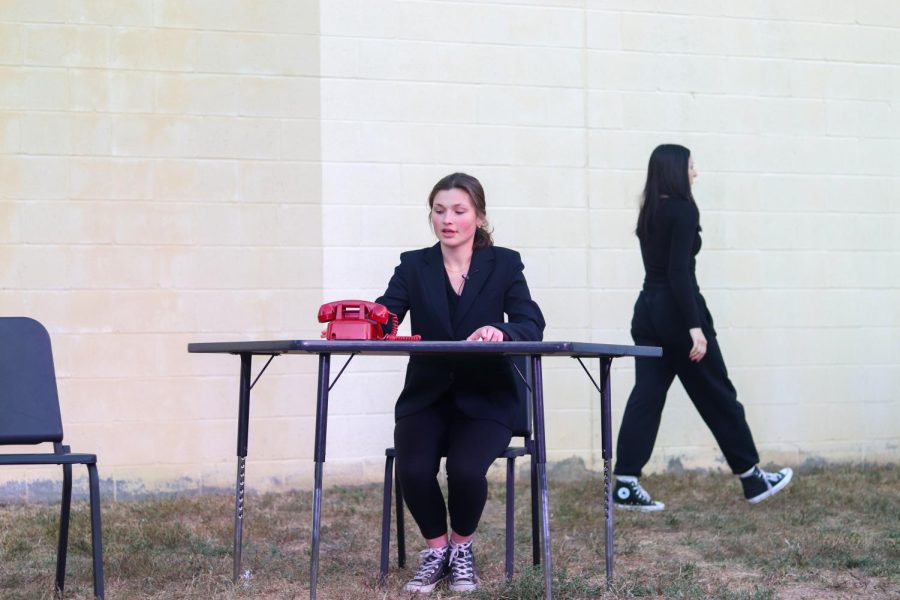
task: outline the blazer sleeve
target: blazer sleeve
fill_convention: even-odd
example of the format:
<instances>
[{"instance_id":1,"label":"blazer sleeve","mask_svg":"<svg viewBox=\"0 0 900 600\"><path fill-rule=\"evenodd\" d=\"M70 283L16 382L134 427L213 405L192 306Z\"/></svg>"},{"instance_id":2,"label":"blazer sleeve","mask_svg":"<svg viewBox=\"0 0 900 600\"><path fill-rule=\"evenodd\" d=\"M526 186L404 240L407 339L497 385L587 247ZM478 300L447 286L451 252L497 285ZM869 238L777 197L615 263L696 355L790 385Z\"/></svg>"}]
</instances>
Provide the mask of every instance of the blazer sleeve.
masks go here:
<instances>
[{"instance_id":1,"label":"blazer sleeve","mask_svg":"<svg viewBox=\"0 0 900 600\"><path fill-rule=\"evenodd\" d=\"M518 252L512 252L512 267L508 285L505 291L503 306L503 312L508 316L508 321L503 323L495 323L491 325L504 332L509 341L542 341L545 321L539 306L532 299L524 274L524 266Z\"/></svg>"},{"instance_id":2,"label":"blazer sleeve","mask_svg":"<svg viewBox=\"0 0 900 600\"><path fill-rule=\"evenodd\" d=\"M394 272L383 295L374 301L387 307L389 311L397 315L399 323L403 321L410 307L410 301L408 291L404 260L404 256L401 254L401 263L396 267ZM385 325L385 331L390 331L390 324Z\"/></svg>"}]
</instances>

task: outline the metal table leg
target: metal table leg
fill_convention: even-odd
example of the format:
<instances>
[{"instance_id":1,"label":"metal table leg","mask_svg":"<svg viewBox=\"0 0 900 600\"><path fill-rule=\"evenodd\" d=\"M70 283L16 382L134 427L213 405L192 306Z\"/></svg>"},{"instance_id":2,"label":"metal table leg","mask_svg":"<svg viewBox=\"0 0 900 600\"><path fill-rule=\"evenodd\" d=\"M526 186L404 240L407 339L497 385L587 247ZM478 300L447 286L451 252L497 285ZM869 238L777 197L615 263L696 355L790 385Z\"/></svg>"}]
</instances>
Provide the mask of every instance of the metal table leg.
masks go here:
<instances>
[{"instance_id":1,"label":"metal table leg","mask_svg":"<svg viewBox=\"0 0 900 600\"><path fill-rule=\"evenodd\" d=\"M237 584L241 575L242 541L242 529L244 513L245 471L248 441L251 366L252 354L241 354L241 365L238 424L236 492L235 497L233 570L233 581Z\"/></svg>"},{"instance_id":2,"label":"metal table leg","mask_svg":"<svg viewBox=\"0 0 900 600\"><path fill-rule=\"evenodd\" d=\"M311 556L310 579L310 599L315 600L317 591L317 581L319 561L320 529L322 493L323 467L325 455L330 364L330 354L319 354L319 361L316 421L315 440L314 445L315 479L313 505L312 543Z\"/></svg>"},{"instance_id":3,"label":"metal table leg","mask_svg":"<svg viewBox=\"0 0 900 600\"><path fill-rule=\"evenodd\" d=\"M613 504L611 478L612 443L611 422L611 380L610 372L612 359L604 356L600 361L601 405L601 423L602 455L604 467L604 476L605 524L606 541L605 548L607 586L612 585L613 575L614 549L613 532Z\"/></svg>"},{"instance_id":4,"label":"metal table leg","mask_svg":"<svg viewBox=\"0 0 900 600\"><path fill-rule=\"evenodd\" d=\"M531 355L531 362L533 377L533 409L535 452L533 458L537 467L537 475L540 493L539 499L541 518L541 540L543 548L543 563L546 600L552 600L552 572L551 547L549 525L549 510L548 487L546 468L546 453L541 361L541 355Z\"/></svg>"}]
</instances>

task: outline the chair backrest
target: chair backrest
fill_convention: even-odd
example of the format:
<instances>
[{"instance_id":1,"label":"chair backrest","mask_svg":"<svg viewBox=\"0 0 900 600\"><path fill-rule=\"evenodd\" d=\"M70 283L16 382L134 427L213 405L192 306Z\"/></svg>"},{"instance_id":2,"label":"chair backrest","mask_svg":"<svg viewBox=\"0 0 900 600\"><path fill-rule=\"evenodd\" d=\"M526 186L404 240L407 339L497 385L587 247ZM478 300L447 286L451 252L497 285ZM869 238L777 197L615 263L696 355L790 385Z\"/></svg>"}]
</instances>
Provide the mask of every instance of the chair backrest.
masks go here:
<instances>
[{"instance_id":1,"label":"chair backrest","mask_svg":"<svg viewBox=\"0 0 900 600\"><path fill-rule=\"evenodd\" d=\"M0 444L36 444L46 442L62 442L63 432L49 333L38 321L24 317L0 317Z\"/></svg>"},{"instance_id":2,"label":"chair backrest","mask_svg":"<svg viewBox=\"0 0 900 600\"><path fill-rule=\"evenodd\" d=\"M532 420L531 391L533 383L530 367L530 362L526 356L513 356L509 358L512 363L511 367L515 379L518 392L517 396L515 418L513 425L513 436L530 438L532 433Z\"/></svg>"}]
</instances>

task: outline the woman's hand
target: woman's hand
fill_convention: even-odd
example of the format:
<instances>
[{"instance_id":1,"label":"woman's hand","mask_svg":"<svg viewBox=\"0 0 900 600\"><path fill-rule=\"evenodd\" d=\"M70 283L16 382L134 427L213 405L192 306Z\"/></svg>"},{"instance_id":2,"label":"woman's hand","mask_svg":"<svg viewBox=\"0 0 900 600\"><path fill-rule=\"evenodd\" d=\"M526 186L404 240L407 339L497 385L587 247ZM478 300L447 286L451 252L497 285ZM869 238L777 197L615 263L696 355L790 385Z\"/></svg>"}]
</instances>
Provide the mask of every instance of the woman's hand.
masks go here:
<instances>
[{"instance_id":1,"label":"woman's hand","mask_svg":"<svg viewBox=\"0 0 900 600\"><path fill-rule=\"evenodd\" d=\"M484 326L479 328L468 337L465 341L504 341L504 333L500 330L492 326Z\"/></svg>"},{"instance_id":2,"label":"woman's hand","mask_svg":"<svg viewBox=\"0 0 900 600\"><path fill-rule=\"evenodd\" d=\"M703 333L701 328L697 327L689 330L693 343L692 347L689 354L689 359L694 362L698 362L705 356L707 349L707 341Z\"/></svg>"}]
</instances>

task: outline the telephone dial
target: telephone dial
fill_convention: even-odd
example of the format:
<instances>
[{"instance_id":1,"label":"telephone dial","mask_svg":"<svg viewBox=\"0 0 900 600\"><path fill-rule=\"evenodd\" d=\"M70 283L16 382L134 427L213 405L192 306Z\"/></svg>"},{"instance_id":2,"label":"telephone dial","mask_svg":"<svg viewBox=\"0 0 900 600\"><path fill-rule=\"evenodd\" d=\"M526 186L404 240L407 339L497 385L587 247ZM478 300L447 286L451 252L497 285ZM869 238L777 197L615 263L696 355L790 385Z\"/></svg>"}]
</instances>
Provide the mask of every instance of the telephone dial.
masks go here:
<instances>
[{"instance_id":1,"label":"telephone dial","mask_svg":"<svg viewBox=\"0 0 900 600\"><path fill-rule=\"evenodd\" d=\"M324 304L319 308L318 319L321 323L329 322L326 330L322 332L321 337L331 340L337 339L354 340L380 340L417 341L421 340L421 335L403 336L397 336L398 324L398 318L384 306L377 303L358 300L344 300ZM392 331L388 334L384 334L381 325L387 324L390 320L392 324Z\"/></svg>"}]
</instances>

